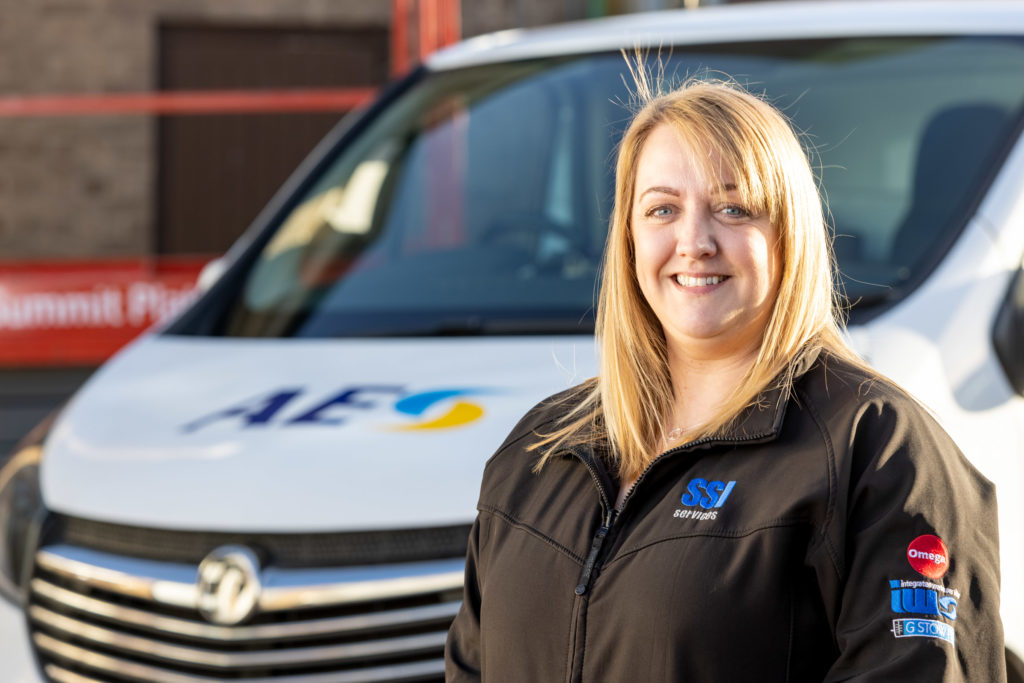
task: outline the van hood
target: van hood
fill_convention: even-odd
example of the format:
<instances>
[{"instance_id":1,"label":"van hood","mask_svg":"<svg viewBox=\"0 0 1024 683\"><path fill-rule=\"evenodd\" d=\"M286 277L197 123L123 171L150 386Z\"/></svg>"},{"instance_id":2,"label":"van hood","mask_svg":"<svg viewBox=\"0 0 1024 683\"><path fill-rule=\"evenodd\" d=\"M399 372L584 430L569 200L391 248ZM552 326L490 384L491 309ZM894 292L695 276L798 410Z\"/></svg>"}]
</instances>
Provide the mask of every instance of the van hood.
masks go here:
<instances>
[{"instance_id":1,"label":"van hood","mask_svg":"<svg viewBox=\"0 0 1024 683\"><path fill-rule=\"evenodd\" d=\"M44 500L51 510L91 519L164 528L236 531L333 531L420 527L471 522L484 464L522 414L541 399L595 374L593 337L560 337L387 340L286 340L193 338L164 335L146 337L123 351L99 371L66 407L46 441L41 477Z\"/></svg>"}]
</instances>

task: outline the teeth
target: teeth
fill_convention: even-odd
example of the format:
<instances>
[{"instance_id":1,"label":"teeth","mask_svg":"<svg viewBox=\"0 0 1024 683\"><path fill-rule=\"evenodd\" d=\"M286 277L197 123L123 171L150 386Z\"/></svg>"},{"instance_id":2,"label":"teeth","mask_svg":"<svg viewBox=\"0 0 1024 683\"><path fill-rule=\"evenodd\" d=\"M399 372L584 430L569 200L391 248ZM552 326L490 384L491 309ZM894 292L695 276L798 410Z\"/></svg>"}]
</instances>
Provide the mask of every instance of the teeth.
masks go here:
<instances>
[{"instance_id":1,"label":"teeth","mask_svg":"<svg viewBox=\"0 0 1024 683\"><path fill-rule=\"evenodd\" d=\"M697 287L717 284L723 281L726 277L718 275L705 277L696 277L677 275L676 278L677 283L685 287Z\"/></svg>"}]
</instances>

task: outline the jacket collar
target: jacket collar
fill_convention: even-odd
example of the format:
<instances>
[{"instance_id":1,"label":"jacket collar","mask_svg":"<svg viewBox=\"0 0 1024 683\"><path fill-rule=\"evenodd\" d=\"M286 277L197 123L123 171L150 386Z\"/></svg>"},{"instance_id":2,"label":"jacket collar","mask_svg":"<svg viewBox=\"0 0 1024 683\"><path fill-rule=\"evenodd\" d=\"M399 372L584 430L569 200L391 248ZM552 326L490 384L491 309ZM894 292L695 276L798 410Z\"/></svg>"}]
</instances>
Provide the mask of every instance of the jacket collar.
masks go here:
<instances>
[{"instance_id":1,"label":"jacket collar","mask_svg":"<svg viewBox=\"0 0 1024 683\"><path fill-rule=\"evenodd\" d=\"M801 351L796 357L765 390L761 392L753 403L741 412L737 419L718 437L710 439L715 442L771 440L777 436L782 426L794 382L811 368L817 360L821 352L818 346Z\"/></svg>"},{"instance_id":2,"label":"jacket collar","mask_svg":"<svg viewBox=\"0 0 1024 683\"><path fill-rule=\"evenodd\" d=\"M820 347L811 347L800 351L768 388L761 392L753 403L741 412L737 419L721 434L681 445L659 456L656 460L669 453L720 444L739 443L760 443L774 440L780 432L795 381L810 370L817 360L821 352ZM571 455L577 457L587 467L598 482L603 493L616 490L611 477L604 465L606 461L602 456L610 446L604 441L586 446L578 446L563 452L562 456Z\"/></svg>"}]
</instances>

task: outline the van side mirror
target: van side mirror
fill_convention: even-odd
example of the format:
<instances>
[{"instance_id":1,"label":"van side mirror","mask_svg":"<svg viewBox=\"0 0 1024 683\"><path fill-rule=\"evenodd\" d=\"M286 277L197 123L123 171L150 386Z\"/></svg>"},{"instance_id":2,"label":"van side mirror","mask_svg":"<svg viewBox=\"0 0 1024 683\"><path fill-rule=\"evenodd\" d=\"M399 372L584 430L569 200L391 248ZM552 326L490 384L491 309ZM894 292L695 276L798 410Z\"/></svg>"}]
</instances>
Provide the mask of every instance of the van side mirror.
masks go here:
<instances>
[{"instance_id":1,"label":"van side mirror","mask_svg":"<svg viewBox=\"0 0 1024 683\"><path fill-rule=\"evenodd\" d=\"M1024 264L1018 270L1012 281L1006 296L997 315L993 331L993 341L997 356L1009 381L1017 393L1024 395Z\"/></svg>"}]
</instances>

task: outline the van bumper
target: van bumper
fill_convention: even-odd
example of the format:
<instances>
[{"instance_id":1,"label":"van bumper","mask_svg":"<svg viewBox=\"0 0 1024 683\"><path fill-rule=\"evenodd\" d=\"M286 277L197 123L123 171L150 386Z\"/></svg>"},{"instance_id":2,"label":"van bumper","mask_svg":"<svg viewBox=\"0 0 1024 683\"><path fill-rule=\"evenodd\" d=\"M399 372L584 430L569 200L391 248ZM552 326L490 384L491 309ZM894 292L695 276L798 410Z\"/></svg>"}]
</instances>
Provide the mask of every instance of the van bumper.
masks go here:
<instances>
[{"instance_id":1,"label":"van bumper","mask_svg":"<svg viewBox=\"0 0 1024 683\"><path fill-rule=\"evenodd\" d=\"M0 597L0 662L2 662L3 680L7 683L44 683L44 679L39 669L31 648L25 613L19 608Z\"/></svg>"}]
</instances>

